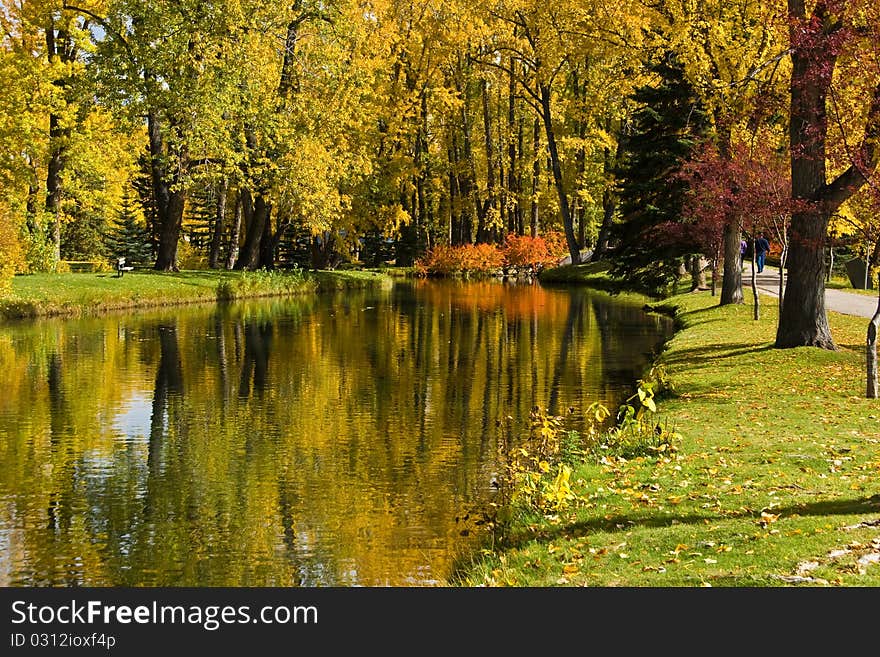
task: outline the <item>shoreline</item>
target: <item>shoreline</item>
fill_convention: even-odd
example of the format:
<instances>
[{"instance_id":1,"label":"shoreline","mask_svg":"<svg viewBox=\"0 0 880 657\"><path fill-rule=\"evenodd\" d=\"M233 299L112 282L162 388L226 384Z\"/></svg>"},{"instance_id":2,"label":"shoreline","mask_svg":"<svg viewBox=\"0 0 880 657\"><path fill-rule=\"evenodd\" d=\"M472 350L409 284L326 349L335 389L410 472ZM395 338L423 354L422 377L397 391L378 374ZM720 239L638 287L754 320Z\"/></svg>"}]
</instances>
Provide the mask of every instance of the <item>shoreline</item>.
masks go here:
<instances>
[{"instance_id":1,"label":"shoreline","mask_svg":"<svg viewBox=\"0 0 880 657\"><path fill-rule=\"evenodd\" d=\"M77 273L21 275L14 278L12 294L0 300L0 324L48 318L79 318L132 310L204 304L216 304L248 299L291 297L391 285L395 277L379 271L319 271L302 273L272 272L242 272L188 270L179 272L132 272L118 279L114 273Z\"/></svg>"}]
</instances>

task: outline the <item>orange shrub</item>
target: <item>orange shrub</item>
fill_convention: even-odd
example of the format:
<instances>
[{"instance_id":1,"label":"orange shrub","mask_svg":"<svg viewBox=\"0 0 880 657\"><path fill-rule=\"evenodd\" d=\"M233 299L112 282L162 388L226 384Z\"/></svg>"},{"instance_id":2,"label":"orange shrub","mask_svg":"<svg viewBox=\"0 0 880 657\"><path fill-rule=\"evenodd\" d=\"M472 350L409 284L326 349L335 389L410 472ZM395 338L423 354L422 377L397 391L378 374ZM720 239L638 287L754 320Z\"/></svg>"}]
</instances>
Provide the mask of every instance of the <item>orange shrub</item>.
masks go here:
<instances>
[{"instance_id":1,"label":"orange shrub","mask_svg":"<svg viewBox=\"0 0 880 657\"><path fill-rule=\"evenodd\" d=\"M513 266L529 266L536 267L553 262L557 259L552 256L546 242L542 237L518 236L512 233L506 237L503 251L506 263Z\"/></svg>"},{"instance_id":2,"label":"orange shrub","mask_svg":"<svg viewBox=\"0 0 880 657\"><path fill-rule=\"evenodd\" d=\"M502 247L489 243L467 244L458 246L438 245L433 248L415 262L416 275L427 276L433 275L442 276L461 274L487 274L506 265L521 267L531 266L537 269L543 266L553 265L568 252L564 235L559 232L550 232L543 236L533 238L529 236L519 236L512 233L507 236Z\"/></svg>"},{"instance_id":3,"label":"orange shrub","mask_svg":"<svg viewBox=\"0 0 880 657\"><path fill-rule=\"evenodd\" d=\"M564 233L560 231L549 231L542 236L547 245L548 252L553 260L557 261L570 253Z\"/></svg>"},{"instance_id":4,"label":"orange shrub","mask_svg":"<svg viewBox=\"0 0 880 657\"><path fill-rule=\"evenodd\" d=\"M473 272L488 273L501 267L504 263L504 255L495 244L485 244L467 245L463 246L465 270Z\"/></svg>"},{"instance_id":5,"label":"orange shrub","mask_svg":"<svg viewBox=\"0 0 880 657\"><path fill-rule=\"evenodd\" d=\"M473 245L468 244L459 246L437 245L416 262L416 272L428 275L451 275L459 273L488 273L502 266L504 261L503 253L494 244L481 244Z\"/></svg>"}]
</instances>

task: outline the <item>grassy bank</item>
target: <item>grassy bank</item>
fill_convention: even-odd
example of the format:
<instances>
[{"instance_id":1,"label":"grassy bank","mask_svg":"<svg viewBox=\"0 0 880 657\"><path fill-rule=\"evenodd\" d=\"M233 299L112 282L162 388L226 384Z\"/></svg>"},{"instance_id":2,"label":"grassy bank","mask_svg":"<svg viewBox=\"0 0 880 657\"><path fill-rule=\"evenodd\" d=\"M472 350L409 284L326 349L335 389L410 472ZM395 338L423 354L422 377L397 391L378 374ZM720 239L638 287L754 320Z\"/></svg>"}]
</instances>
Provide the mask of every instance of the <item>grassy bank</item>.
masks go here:
<instances>
[{"instance_id":1,"label":"grassy bank","mask_svg":"<svg viewBox=\"0 0 880 657\"><path fill-rule=\"evenodd\" d=\"M656 298L656 292L652 290L635 286L630 282L613 277L609 272L611 262L604 260L597 262L593 262L549 268L542 270L538 276L538 280L545 285L569 285L573 284L582 285L616 294L626 292L635 293Z\"/></svg>"},{"instance_id":2,"label":"grassy bank","mask_svg":"<svg viewBox=\"0 0 880 657\"><path fill-rule=\"evenodd\" d=\"M610 262L606 261L598 262L547 268L541 271L538 276L539 281L544 284L582 284L601 289L617 289L621 287L620 282L609 275Z\"/></svg>"},{"instance_id":3,"label":"grassy bank","mask_svg":"<svg viewBox=\"0 0 880 657\"><path fill-rule=\"evenodd\" d=\"M877 586L880 580L880 401L864 399L864 343L867 320L832 313L829 318L839 352L806 348L779 350L772 348L777 318L774 299L764 297L763 318L753 322L750 305L717 307L717 298L703 292L669 298L663 304L676 314L679 330L658 360L674 389L658 400L656 420L678 432L672 449L625 458L612 446L575 459L567 498L557 509L540 511L535 505L516 505L494 548L464 566L455 580L457 585L548 586ZM545 479L558 472L553 464Z\"/></svg>"},{"instance_id":4,"label":"grassy bank","mask_svg":"<svg viewBox=\"0 0 880 657\"><path fill-rule=\"evenodd\" d=\"M303 273L205 271L204 270L174 272L132 271L119 278L113 273L38 274L15 277L11 294L0 300L0 320L50 316L80 316L121 309L151 307L274 296L287 296L322 291L341 290L389 284L391 279L381 273L368 271L324 271Z\"/></svg>"}]
</instances>

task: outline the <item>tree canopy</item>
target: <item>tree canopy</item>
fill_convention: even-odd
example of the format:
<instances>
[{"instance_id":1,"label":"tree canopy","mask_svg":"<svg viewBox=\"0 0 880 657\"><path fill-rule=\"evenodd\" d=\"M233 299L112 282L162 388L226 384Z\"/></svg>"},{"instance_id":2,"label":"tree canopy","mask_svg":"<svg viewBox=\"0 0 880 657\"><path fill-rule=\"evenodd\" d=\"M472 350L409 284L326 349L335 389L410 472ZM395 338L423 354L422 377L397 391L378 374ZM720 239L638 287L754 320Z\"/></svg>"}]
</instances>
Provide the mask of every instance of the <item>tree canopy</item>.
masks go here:
<instances>
[{"instance_id":1,"label":"tree canopy","mask_svg":"<svg viewBox=\"0 0 880 657\"><path fill-rule=\"evenodd\" d=\"M430 0L418 3L401 0L289 0L285 4L251 0L133 2L118 0L0 0L0 203L7 239L23 257L16 270L53 270L61 258L104 258L103 239L130 196L138 198L154 247L155 269L177 269L194 248L208 265L252 269L300 265L318 267L392 259L405 266L436 245L502 244L507 236L562 232L572 261L613 256L628 221L647 212L634 192L640 173L621 165L633 127L651 113L665 83L656 73L659 62L673 58L707 121L700 138L732 163L739 144L769 143L789 165L791 197L809 203L791 207L791 280L776 345L832 346L821 300L823 246L831 215L842 209L870 225L859 189L871 186L880 153L880 63L877 3L871 0L655 2L571 2ZM744 226L742 213L731 207L722 220L724 276L721 303L741 302L739 268L731 268ZM669 152L665 168L671 175L681 154ZM667 258L682 249L670 243Z\"/></svg>"}]
</instances>

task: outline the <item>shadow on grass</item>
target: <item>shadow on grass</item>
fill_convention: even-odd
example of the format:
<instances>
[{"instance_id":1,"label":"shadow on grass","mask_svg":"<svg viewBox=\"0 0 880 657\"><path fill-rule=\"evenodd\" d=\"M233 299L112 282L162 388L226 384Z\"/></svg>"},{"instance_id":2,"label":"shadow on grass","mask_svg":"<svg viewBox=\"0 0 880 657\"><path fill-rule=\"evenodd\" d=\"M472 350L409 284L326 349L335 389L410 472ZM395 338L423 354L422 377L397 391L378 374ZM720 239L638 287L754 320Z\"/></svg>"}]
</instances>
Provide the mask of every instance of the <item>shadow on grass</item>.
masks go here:
<instances>
[{"instance_id":1,"label":"shadow on grass","mask_svg":"<svg viewBox=\"0 0 880 657\"><path fill-rule=\"evenodd\" d=\"M741 343L737 344L711 345L703 347L676 351L674 356L666 356L663 361L668 364L683 362L690 364L706 362L743 355L762 353L774 349L772 344L757 346L752 343Z\"/></svg>"},{"instance_id":2,"label":"shadow on grass","mask_svg":"<svg viewBox=\"0 0 880 657\"><path fill-rule=\"evenodd\" d=\"M842 350L858 352L864 355L866 348L866 344L864 343L857 344L837 343L839 350Z\"/></svg>"},{"instance_id":3,"label":"shadow on grass","mask_svg":"<svg viewBox=\"0 0 880 657\"><path fill-rule=\"evenodd\" d=\"M744 509L740 511L722 514L656 515L645 516L635 515L619 515L608 518L597 518L540 530L533 533L525 533L508 536L504 543L506 549L516 548L535 540L543 542L550 541L563 537L582 537L595 532L605 532L626 531L635 527L662 528L680 524L685 525L703 524L736 519L751 518L760 518L763 509ZM853 515L880 512L880 494L865 498L793 504L785 507L775 507L771 510L782 519L795 516L822 516Z\"/></svg>"}]
</instances>

